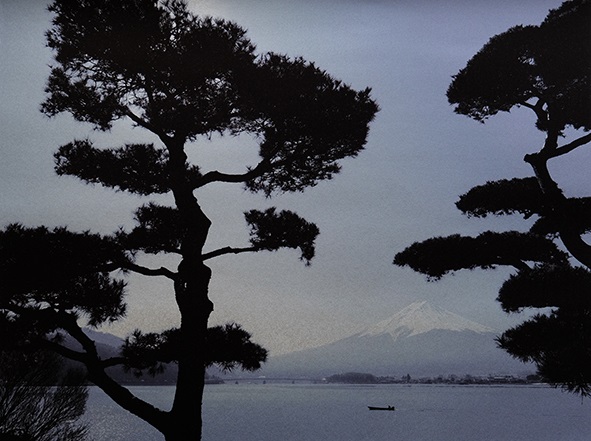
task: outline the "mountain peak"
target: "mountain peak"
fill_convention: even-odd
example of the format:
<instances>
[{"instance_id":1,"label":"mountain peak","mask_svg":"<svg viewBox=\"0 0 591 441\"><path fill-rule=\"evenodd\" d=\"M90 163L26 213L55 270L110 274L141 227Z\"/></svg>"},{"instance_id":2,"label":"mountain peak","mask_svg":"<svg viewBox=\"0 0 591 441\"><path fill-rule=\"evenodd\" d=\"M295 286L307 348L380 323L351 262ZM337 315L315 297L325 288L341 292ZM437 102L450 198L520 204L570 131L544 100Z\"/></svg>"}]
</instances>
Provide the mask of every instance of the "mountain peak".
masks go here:
<instances>
[{"instance_id":1,"label":"mountain peak","mask_svg":"<svg viewBox=\"0 0 591 441\"><path fill-rule=\"evenodd\" d=\"M434 330L463 331L471 331L479 333L484 333L495 332L490 328L465 318L439 307L431 305L426 301L418 301L409 305L389 318L381 321L363 331L359 336L373 336L385 334L390 334L394 340L404 337L422 334Z\"/></svg>"}]
</instances>

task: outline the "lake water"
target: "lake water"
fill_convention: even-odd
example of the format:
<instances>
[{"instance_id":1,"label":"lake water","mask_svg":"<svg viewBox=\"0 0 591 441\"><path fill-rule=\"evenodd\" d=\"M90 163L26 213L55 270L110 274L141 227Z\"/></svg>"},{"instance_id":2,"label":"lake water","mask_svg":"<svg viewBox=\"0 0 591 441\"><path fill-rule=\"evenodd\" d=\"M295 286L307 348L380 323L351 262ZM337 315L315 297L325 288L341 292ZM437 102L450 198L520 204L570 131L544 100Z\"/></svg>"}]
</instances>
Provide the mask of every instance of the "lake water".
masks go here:
<instances>
[{"instance_id":1,"label":"lake water","mask_svg":"<svg viewBox=\"0 0 591 441\"><path fill-rule=\"evenodd\" d=\"M591 441L591 401L544 386L521 386L383 385L368 386L295 384L225 384L205 386L203 441L487 441ZM99 389L91 387L86 417L90 422L92 438L96 441L162 441L163 437L145 423L115 406ZM137 395L164 409L169 407L174 388L166 386L130 387ZM368 411L367 405L385 406L396 405L396 412Z\"/></svg>"}]
</instances>

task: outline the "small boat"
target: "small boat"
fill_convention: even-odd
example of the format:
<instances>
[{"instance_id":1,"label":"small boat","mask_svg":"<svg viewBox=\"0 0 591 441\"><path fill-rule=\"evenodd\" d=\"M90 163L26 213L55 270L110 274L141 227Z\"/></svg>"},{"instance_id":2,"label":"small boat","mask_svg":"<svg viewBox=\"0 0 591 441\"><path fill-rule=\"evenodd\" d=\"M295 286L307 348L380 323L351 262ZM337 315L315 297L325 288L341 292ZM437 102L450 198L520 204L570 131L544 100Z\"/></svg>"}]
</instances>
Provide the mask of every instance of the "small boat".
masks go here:
<instances>
[{"instance_id":1,"label":"small boat","mask_svg":"<svg viewBox=\"0 0 591 441\"><path fill-rule=\"evenodd\" d=\"M377 410L394 411L395 409L395 407L393 406L382 407L368 406L368 409L371 410Z\"/></svg>"}]
</instances>

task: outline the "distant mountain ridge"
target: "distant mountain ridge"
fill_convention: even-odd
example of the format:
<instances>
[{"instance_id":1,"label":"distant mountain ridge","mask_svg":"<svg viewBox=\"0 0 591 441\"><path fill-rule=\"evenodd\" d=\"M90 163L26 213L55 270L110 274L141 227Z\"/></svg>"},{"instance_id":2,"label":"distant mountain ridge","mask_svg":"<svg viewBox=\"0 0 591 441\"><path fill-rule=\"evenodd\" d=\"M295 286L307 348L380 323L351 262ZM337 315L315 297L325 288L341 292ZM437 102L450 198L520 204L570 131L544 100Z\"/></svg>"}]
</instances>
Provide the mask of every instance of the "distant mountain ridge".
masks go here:
<instances>
[{"instance_id":1,"label":"distant mountain ridge","mask_svg":"<svg viewBox=\"0 0 591 441\"><path fill-rule=\"evenodd\" d=\"M98 331L88 328L84 328L84 333L90 338L97 343L100 344L112 347L112 348L117 350L124 344L124 339L109 333L102 332Z\"/></svg>"},{"instance_id":2,"label":"distant mountain ridge","mask_svg":"<svg viewBox=\"0 0 591 441\"><path fill-rule=\"evenodd\" d=\"M399 376L409 374L413 376L463 375L514 374L532 373L535 369L531 366L516 361L495 345L495 330L423 301L410 305L386 319L376 323L353 335L321 346L278 356L271 355L269 360L255 376L264 375L271 377L307 377L320 378L339 373L350 372L365 372L380 376L384 375ZM123 383L172 384L176 376L176 365L172 364L163 375L153 378L148 375L136 379L131 373L124 373L120 367L109 368L110 374ZM97 341L97 348L102 357L106 358L117 355L124 340L110 334L84 329L91 339ZM71 342L72 348L77 349L77 343ZM212 370L215 375L222 373Z\"/></svg>"},{"instance_id":3,"label":"distant mountain ridge","mask_svg":"<svg viewBox=\"0 0 591 441\"><path fill-rule=\"evenodd\" d=\"M458 375L517 374L534 371L531 367L515 360L495 345L495 330L423 301L412 304L385 320L379 322L358 333L322 346L273 357L265 364L261 373L270 376L304 376L321 377L344 372L366 372L378 375L394 375L433 376L454 374Z\"/></svg>"}]
</instances>

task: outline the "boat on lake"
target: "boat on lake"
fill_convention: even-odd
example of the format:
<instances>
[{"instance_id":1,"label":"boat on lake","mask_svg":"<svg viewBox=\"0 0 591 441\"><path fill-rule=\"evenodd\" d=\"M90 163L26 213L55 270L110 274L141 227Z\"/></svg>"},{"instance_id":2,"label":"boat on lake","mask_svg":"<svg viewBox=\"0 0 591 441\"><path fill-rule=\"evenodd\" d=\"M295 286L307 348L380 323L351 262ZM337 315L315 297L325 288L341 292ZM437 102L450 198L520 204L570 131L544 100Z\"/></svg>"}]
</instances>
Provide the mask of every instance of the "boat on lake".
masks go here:
<instances>
[{"instance_id":1,"label":"boat on lake","mask_svg":"<svg viewBox=\"0 0 591 441\"><path fill-rule=\"evenodd\" d=\"M372 406L368 406L368 409L371 410L377 410L394 411L395 409L395 407L394 406L380 407Z\"/></svg>"}]
</instances>

